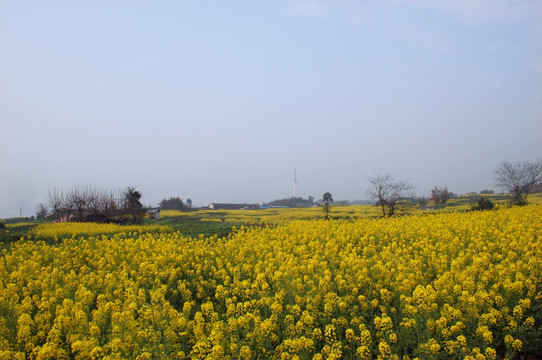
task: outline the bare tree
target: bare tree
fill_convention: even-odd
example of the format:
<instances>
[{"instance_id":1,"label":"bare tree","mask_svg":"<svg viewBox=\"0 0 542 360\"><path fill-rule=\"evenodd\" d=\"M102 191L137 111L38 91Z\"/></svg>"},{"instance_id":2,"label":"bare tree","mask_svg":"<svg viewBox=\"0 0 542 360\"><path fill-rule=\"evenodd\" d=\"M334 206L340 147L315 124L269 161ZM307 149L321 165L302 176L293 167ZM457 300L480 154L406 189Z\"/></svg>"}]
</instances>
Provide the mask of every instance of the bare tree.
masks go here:
<instances>
[{"instance_id":1,"label":"bare tree","mask_svg":"<svg viewBox=\"0 0 542 360\"><path fill-rule=\"evenodd\" d=\"M410 183L403 181L397 180L391 174L377 175L368 179L370 186L367 194L372 197L379 206L381 206L383 216L392 216L395 214L398 202L402 199L408 198L412 196L411 192L413 187Z\"/></svg>"},{"instance_id":2,"label":"bare tree","mask_svg":"<svg viewBox=\"0 0 542 360\"><path fill-rule=\"evenodd\" d=\"M107 193L99 188L89 185L84 187L77 186L66 193L64 197L64 208L69 208L73 209L74 217L74 221L85 221L85 218L91 214L103 214L104 202L106 203Z\"/></svg>"},{"instance_id":3,"label":"bare tree","mask_svg":"<svg viewBox=\"0 0 542 360\"><path fill-rule=\"evenodd\" d=\"M75 221L82 221L85 214L88 208L88 204L85 189L82 189L78 186L67 193L66 198L66 202L70 204L70 208L71 206L75 212Z\"/></svg>"},{"instance_id":4,"label":"bare tree","mask_svg":"<svg viewBox=\"0 0 542 360\"><path fill-rule=\"evenodd\" d=\"M129 193L129 188L126 192L121 190L113 191L109 191L93 186L89 185L87 186L78 186L68 191L57 191L56 188L49 192L49 198L47 203L48 211L51 217L58 221L93 221L88 218L95 219L97 215L99 219L107 218L111 221L120 221L122 217L127 221L128 217L131 217L132 221L141 222L143 217L140 212L136 211L137 203L133 198L129 199L126 194ZM130 187L133 196L139 195L141 198L141 193Z\"/></svg>"},{"instance_id":5,"label":"bare tree","mask_svg":"<svg viewBox=\"0 0 542 360\"><path fill-rule=\"evenodd\" d=\"M117 216L121 209L122 200L122 195L120 191L114 191L112 190L108 192L104 191L102 195L102 199L99 204L99 208L101 212L105 215L109 217Z\"/></svg>"},{"instance_id":6,"label":"bare tree","mask_svg":"<svg viewBox=\"0 0 542 360\"><path fill-rule=\"evenodd\" d=\"M57 191L55 187L53 190L48 192L48 205L51 211L53 217L56 221L60 221L64 215L63 207L64 203L64 193Z\"/></svg>"},{"instance_id":7,"label":"bare tree","mask_svg":"<svg viewBox=\"0 0 542 360\"><path fill-rule=\"evenodd\" d=\"M437 206L441 204L446 204L446 203L450 197L450 193L447 188L448 187L439 188L435 186L431 191L431 198Z\"/></svg>"},{"instance_id":8,"label":"bare tree","mask_svg":"<svg viewBox=\"0 0 542 360\"><path fill-rule=\"evenodd\" d=\"M512 204L521 206L527 204L527 198L536 184L542 181L542 161L537 161L514 162L502 161L497 168L495 172L496 178L496 185L507 191L512 195Z\"/></svg>"},{"instance_id":9,"label":"bare tree","mask_svg":"<svg viewBox=\"0 0 542 360\"><path fill-rule=\"evenodd\" d=\"M84 192L84 196L87 206L87 212L89 213L100 214L108 216L112 216L116 215L115 212L107 212L108 205L112 201L116 201L114 197L112 197L113 192L109 192L109 194L106 190L93 186L95 187L88 186Z\"/></svg>"},{"instance_id":10,"label":"bare tree","mask_svg":"<svg viewBox=\"0 0 542 360\"><path fill-rule=\"evenodd\" d=\"M106 192L102 191L96 187L87 186L85 189L83 197L84 197L86 205L86 211L89 213L93 213L97 214L102 212L103 205L102 204L105 193Z\"/></svg>"}]
</instances>

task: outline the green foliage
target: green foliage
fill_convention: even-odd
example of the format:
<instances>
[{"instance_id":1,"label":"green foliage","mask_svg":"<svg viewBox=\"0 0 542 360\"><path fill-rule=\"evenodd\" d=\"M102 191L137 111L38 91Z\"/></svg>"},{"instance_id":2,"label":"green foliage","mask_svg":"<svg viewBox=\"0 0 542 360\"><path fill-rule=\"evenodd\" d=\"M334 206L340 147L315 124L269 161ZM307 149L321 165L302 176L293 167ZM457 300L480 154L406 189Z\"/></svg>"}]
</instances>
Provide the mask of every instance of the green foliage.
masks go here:
<instances>
[{"instance_id":1,"label":"green foliage","mask_svg":"<svg viewBox=\"0 0 542 360\"><path fill-rule=\"evenodd\" d=\"M325 215L325 219L328 220L329 218L330 207L330 203L334 201L333 200L331 193L327 192L323 194L322 200L324 208L323 208Z\"/></svg>"},{"instance_id":2,"label":"green foliage","mask_svg":"<svg viewBox=\"0 0 542 360\"><path fill-rule=\"evenodd\" d=\"M32 224L25 223L20 226L16 226L6 227L4 224L4 227L0 226L0 243L6 244L10 243L15 242L27 236L30 231L36 224Z\"/></svg>"},{"instance_id":3,"label":"green foliage","mask_svg":"<svg viewBox=\"0 0 542 360\"><path fill-rule=\"evenodd\" d=\"M132 224L142 224L145 214L142 204L140 200L143 196L141 192L132 187L127 187L124 194L125 210L127 218L130 219Z\"/></svg>"},{"instance_id":4,"label":"green foliage","mask_svg":"<svg viewBox=\"0 0 542 360\"><path fill-rule=\"evenodd\" d=\"M472 208L473 211L477 211L490 210L494 208L494 203L491 201L486 197L480 197L476 205L473 205Z\"/></svg>"},{"instance_id":5,"label":"green foliage","mask_svg":"<svg viewBox=\"0 0 542 360\"><path fill-rule=\"evenodd\" d=\"M36 217L38 220L42 220L47 219L47 218L49 215L47 207L45 204L41 203L36 208Z\"/></svg>"},{"instance_id":6,"label":"green foliage","mask_svg":"<svg viewBox=\"0 0 542 360\"><path fill-rule=\"evenodd\" d=\"M170 198L161 200L159 204L161 210L184 210L186 206L180 197L172 197ZM189 199L188 198L187 203Z\"/></svg>"},{"instance_id":7,"label":"green foliage","mask_svg":"<svg viewBox=\"0 0 542 360\"><path fill-rule=\"evenodd\" d=\"M314 198L310 196L309 197L308 199L304 199L301 197L294 197L274 200L268 203L264 204L264 206L284 206L292 208L299 208L310 207L314 205Z\"/></svg>"}]
</instances>

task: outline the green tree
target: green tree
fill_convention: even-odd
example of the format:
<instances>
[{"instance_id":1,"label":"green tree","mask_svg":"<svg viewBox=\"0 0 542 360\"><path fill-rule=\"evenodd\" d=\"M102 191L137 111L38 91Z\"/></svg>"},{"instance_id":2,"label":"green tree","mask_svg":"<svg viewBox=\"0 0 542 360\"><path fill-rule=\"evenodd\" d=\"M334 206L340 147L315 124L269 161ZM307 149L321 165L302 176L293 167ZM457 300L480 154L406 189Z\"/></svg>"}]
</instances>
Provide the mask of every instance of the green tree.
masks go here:
<instances>
[{"instance_id":1,"label":"green tree","mask_svg":"<svg viewBox=\"0 0 542 360\"><path fill-rule=\"evenodd\" d=\"M127 187L124 192L124 204L125 218L133 224L142 224L145 214L142 203L141 204L142 193L138 191L133 187Z\"/></svg>"},{"instance_id":2,"label":"green tree","mask_svg":"<svg viewBox=\"0 0 542 360\"><path fill-rule=\"evenodd\" d=\"M492 202L488 199L484 197L480 197L476 205L472 205L470 210L477 211L490 210L494 208L494 203Z\"/></svg>"},{"instance_id":3,"label":"green tree","mask_svg":"<svg viewBox=\"0 0 542 360\"><path fill-rule=\"evenodd\" d=\"M329 221L330 203L333 202L332 194L328 192L327 192L325 193L324 193L322 198L323 206L323 210L325 214L325 219Z\"/></svg>"},{"instance_id":4,"label":"green tree","mask_svg":"<svg viewBox=\"0 0 542 360\"><path fill-rule=\"evenodd\" d=\"M36 217L38 220L42 220L46 219L49 215L48 210L46 205L42 203L41 203L37 205L36 210Z\"/></svg>"},{"instance_id":5,"label":"green tree","mask_svg":"<svg viewBox=\"0 0 542 360\"><path fill-rule=\"evenodd\" d=\"M183 210L185 209L185 205L181 198L179 197L172 197L169 199L164 199L160 201L159 205L162 210Z\"/></svg>"}]
</instances>

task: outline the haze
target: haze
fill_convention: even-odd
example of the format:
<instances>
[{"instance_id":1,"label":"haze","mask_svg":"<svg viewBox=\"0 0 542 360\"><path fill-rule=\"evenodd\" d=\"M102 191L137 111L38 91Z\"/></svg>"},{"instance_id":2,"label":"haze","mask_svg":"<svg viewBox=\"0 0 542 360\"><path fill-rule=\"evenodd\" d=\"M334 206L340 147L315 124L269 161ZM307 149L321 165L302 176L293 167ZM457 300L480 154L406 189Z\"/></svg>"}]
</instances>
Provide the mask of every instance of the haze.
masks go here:
<instances>
[{"instance_id":1,"label":"haze","mask_svg":"<svg viewBox=\"0 0 542 360\"><path fill-rule=\"evenodd\" d=\"M458 194L494 188L494 171L500 160L519 161L540 159L542 152L542 17L540 1L420 0L338 1L38 1L0 0L0 218L35 215L35 204L46 201L49 189L67 190L88 184L112 190L131 185L144 192L143 203L156 206L161 199L173 196L192 199L195 206L216 202L259 203L292 196L294 171L298 172L297 196L321 198L323 192L330 192L335 200L367 199L368 177L385 172L415 184L417 194L428 196L433 186L444 186Z\"/></svg>"}]
</instances>

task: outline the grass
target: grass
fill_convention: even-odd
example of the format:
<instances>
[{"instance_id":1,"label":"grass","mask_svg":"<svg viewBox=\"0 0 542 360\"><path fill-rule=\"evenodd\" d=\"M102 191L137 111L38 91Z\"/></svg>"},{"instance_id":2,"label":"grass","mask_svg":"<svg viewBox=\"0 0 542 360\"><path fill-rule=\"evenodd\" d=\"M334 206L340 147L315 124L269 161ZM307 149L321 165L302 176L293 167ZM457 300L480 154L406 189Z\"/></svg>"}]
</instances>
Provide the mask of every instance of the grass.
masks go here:
<instances>
[{"instance_id":1,"label":"grass","mask_svg":"<svg viewBox=\"0 0 542 360\"><path fill-rule=\"evenodd\" d=\"M22 237L26 237L29 233L33 227L35 227L39 223L47 222L42 220L38 220L28 217L15 217L17 218L0 219L0 243L6 244L17 241Z\"/></svg>"},{"instance_id":2,"label":"grass","mask_svg":"<svg viewBox=\"0 0 542 360\"><path fill-rule=\"evenodd\" d=\"M31 229L37 225L34 223L25 223L24 225L16 226L10 226L10 224L6 224L5 228L0 228L0 243L4 244L8 244L19 240L23 237L25 237L30 233Z\"/></svg>"}]
</instances>

